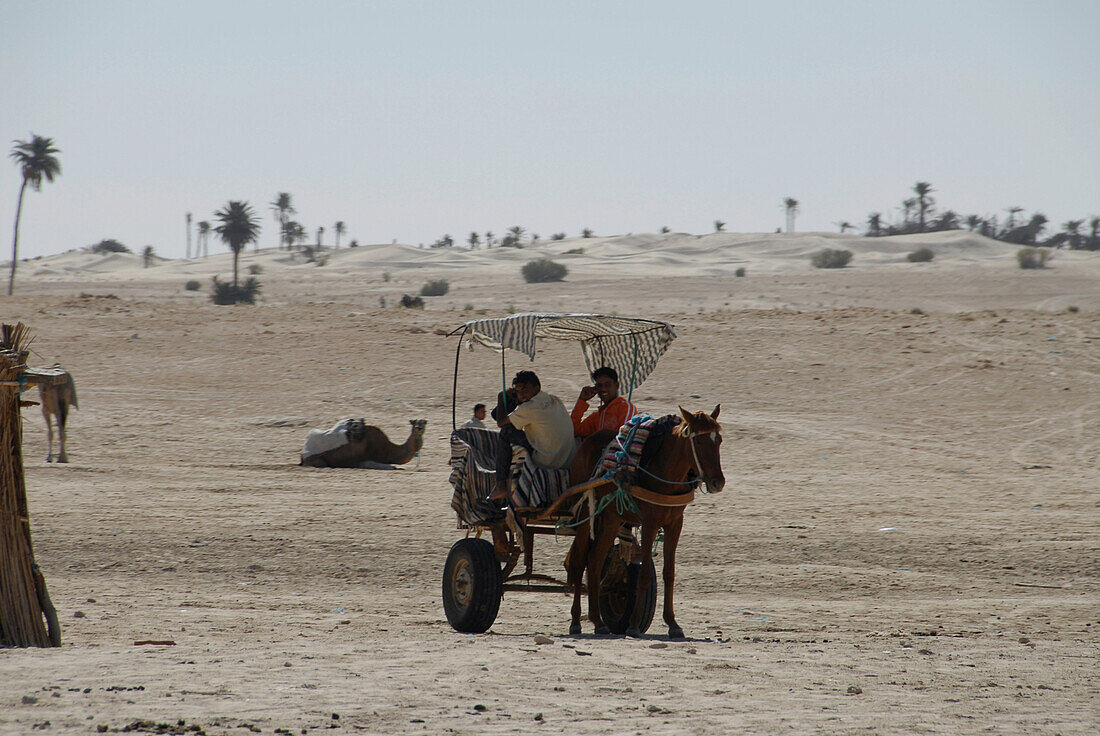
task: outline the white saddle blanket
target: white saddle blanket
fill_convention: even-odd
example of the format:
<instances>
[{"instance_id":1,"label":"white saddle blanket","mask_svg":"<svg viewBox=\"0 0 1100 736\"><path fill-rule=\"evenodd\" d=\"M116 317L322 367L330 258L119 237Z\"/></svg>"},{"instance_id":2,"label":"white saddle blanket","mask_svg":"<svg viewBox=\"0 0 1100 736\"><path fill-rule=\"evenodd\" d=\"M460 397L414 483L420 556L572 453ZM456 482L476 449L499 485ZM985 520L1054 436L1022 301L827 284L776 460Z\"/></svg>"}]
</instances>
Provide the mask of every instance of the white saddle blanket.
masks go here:
<instances>
[{"instance_id":1,"label":"white saddle blanket","mask_svg":"<svg viewBox=\"0 0 1100 736\"><path fill-rule=\"evenodd\" d=\"M330 429L326 430L313 429L309 431L301 455L303 460L309 457L343 446L349 442L347 431L347 427L352 420L347 419L339 422Z\"/></svg>"}]
</instances>

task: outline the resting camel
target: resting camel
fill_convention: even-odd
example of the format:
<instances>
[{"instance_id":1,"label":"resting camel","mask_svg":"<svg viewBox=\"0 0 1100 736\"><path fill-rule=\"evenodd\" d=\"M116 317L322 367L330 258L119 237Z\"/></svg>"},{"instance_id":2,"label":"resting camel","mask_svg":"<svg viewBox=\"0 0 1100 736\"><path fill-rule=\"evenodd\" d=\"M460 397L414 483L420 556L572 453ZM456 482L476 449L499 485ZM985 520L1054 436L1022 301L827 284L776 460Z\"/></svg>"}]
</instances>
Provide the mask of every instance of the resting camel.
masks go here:
<instances>
[{"instance_id":1,"label":"resting camel","mask_svg":"<svg viewBox=\"0 0 1100 736\"><path fill-rule=\"evenodd\" d=\"M680 407L682 421L664 440L652 458L632 483L653 501L634 495L638 514L628 511L620 516L616 503L610 503L595 520L595 540L590 540L588 520L578 526L568 558L568 580L574 591L570 634L581 634L580 613L581 609L582 577L587 569L589 600L589 615L597 635L606 635L610 631L601 618L599 599L603 565L623 521L641 526L641 548L645 554L652 550L658 531L664 529L664 618L671 639L682 639L685 633L675 620L673 601L675 573L675 554L682 528L687 496L685 483L693 477L703 480L709 492L716 493L723 489L725 481L720 462L721 427L716 421L720 411L720 404L709 416L704 412L689 413ZM597 433L583 443L571 468L571 479L574 484L585 481L584 464L591 472L610 434ZM636 603L627 631L630 636L640 636L641 607ZM639 575L635 601L642 601L651 582L649 575ZM548 515L576 495L566 494L547 511ZM598 498L616 490L612 487L600 490Z\"/></svg>"},{"instance_id":2,"label":"resting camel","mask_svg":"<svg viewBox=\"0 0 1100 736\"><path fill-rule=\"evenodd\" d=\"M421 449L427 420L423 419L409 420L412 427L410 435L402 445L393 444L380 428L367 425L360 420L351 423L348 429L349 443L303 459L301 465L313 467L340 467L347 468L358 467L365 462L371 462L395 465L405 464L412 460Z\"/></svg>"},{"instance_id":3,"label":"resting camel","mask_svg":"<svg viewBox=\"0 0 1100 736\"><path fill-rule=\"evenodd\" d=\"M54 462L53 443L53 417L57 417L59 441L59 453L57 457L57 463L68 463L65 445L66 441L66 429L69 407L78 408L75 386L72 376L68 372L63 370L58 363L52 367L63 375L62 383L50 384L39 384L39 390L43 414L47 424L49 445L47 462Z\"/></svg>"}]
</instances>

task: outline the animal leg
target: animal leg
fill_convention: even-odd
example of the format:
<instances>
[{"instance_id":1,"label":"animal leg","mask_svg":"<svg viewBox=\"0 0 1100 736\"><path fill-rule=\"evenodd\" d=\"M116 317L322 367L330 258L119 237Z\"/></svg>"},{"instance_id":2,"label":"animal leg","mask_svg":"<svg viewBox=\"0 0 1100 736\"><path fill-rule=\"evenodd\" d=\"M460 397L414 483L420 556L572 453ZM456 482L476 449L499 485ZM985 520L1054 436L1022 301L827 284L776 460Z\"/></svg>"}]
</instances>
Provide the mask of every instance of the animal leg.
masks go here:
<instances>
[{"instance_id":1,"label":"animal leg","mask_svg":"<svg viewBox=\"0 0 1100 736\"><path fill-rule=\"evenodd\" d=\"M570 635L580 635L582 630L580 621L582 588L583 578L588 549L588 523L585 523L576 528L574 538L567 559L567 581L572 588L574 593L571 614Z\"/></svg>"},{"instance_id":2,"label":"animal leg","mask_svg":"<svg viewBox=\"0 0 1100 736\"><path fill-rule=\"evenodd\" d=\"M595 634L599 636L605 636L610 634L610 629L602 620L599 601L600 591L600 583L606 558L615 539L621 520L618 515L605 511L599 521L597 538L594 543L589 546L587 579L589 592L589 618L595 626Z\"/></svg>"},{"instance_id":3,"label":"animal leg","mask_svg":"<svg viewBox=\"0 0 1100 736\"><path fill-rule=\"evenodd\" d=\"M683 516L679 518L665 527L664 545L663 549L664 557L663 573L664 591L664 620L668 626L669 639L684 639L684 633L681 627L675 622L673 598L675 575L675 554L683 523Z\"/></svg>"},{"instance_id":4,"label":"animal leg","mask_svg":"<svg viewBox=\"0 0 1100 736\"><path fill-rule=\"evenodd\" d=\"M60 449L57 463L68 463L65 446L66 442L67 407L61 405L58 421L59 447Z\"/></svg>"},{"instance_id":5,"label":"animal leg","mask_svg":"<svg viewBox=\"0 0 1100 736\"><path fill-rule=\"evenodd\" d=\"M648 588L652 583L650 576L645 573L648 568L645 562L645 556L652 554L653 545L657 534L658 528L657 524L643 517L640 543L643 557L637 579L637 583L634 608L631 614L629 626L626 633L630 637L641 637L640 623L642 608L641 603L645 598Z\"/></svg>"},{"instance_id":6,"label":"animal leg","mask_svg":"<svg viewBox=\"0 0 1100 736\"><path fill-rule=\"evenodd\" d=\"M50 414L46 412L44 406L44 411L43 411L48 430L48 455L46 461L48 463L53 462L53 452L52 448L53 442L53 429L52 418Z\"/></svg>"}]
</instances>

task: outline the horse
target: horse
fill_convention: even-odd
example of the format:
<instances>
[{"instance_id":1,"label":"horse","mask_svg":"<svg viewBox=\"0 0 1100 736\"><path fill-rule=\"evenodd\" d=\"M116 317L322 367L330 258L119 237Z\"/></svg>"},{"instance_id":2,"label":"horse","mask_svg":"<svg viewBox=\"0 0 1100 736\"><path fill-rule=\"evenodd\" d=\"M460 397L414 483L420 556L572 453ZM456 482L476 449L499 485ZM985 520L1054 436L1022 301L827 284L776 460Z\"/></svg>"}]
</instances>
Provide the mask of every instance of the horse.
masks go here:
<instances>
[{"instance_id":1,"label":"horse","mask_svg":"<svg viewBox=\"0 0 1100 736\"><path fill-rule=\"evenodd\" d=\"M717 421L720 411L719 404L709 416L704 411L690 413L680 407L682 421L666 438L633 484L643 489L640 494L654 499L634 498L638 511L619 512L617 503L609 503L597 518L586 520L577 526L572 546L567 557L568 581L574 592L570 635L581 634L580 613L583 575L587 571L589 599L589 618L594 625L596 635L609 635L609 627L602 621L599 602L601 577L604 563L623 522L641 526L641 549L643 554L650 554L659 530L664 530L664 601L663 616L671 639L684 639L684 631L675 621L673 596L675 573L675 554L682 529L686 501L685 486L693 474L706 485L708 492L717 493L723 489L725 481L720 462L721 428ZM586 440L578 451L578 458L571 468L571 479L575 485L587 479L580 465L588 464L589 475L606 442L607 434L598 434ZM626 634L640 637L641 602L651 582L649 575L638 575L635 605ZM570 498L577 498L574 494L567 494L557 501L548 513ZM597 499L615 491L609 486L598 491ZM596 523L595 540L590 540L589 523ZM670 496L667 506L661 496Z\"/></svg>"},{"instance_id":2,"label":"horse","mask_svg":"<svg viewBox=\"0 0 1100 736\"><path fill-rule=\"evenodd\" d=\"M53 443L53 417L57 417L60 450L57 459L57 463L68 463L65 446L67 418L69 413L69 407L78 408L77 397L73 376L56 364L52 367L62 375L61 383L39 384L39 391L43 415L47 424L48 432L48 451L47 462L54 462Z\"/></svg>"}]
</instances>

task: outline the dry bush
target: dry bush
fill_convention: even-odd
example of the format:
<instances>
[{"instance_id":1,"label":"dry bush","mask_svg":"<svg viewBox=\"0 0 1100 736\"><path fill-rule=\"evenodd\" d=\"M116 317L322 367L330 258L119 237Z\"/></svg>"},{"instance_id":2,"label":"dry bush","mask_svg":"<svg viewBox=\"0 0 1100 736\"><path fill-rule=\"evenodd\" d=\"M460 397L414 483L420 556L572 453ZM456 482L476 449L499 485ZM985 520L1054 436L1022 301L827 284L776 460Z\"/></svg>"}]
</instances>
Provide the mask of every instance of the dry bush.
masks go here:
<instances>
[{"instance_id":1,"label":"dry bush","mask_svg":"<svg viewBox=\"0 0 1100 736\"><path fill-rule=\"evenodd\" d=\"M447 294L449 290L449 281L445 279L427 281L420 289L420 296L441 296Z\"/></svg>"},{"instance_id":2,"label":"dry bush","mask_svg":"<svg viewBox=\"0 0 1100 736\"><path fill-rule=\"evenodd\" d=\"M851 261L853 254L849 250L833 249L827 248L813 255L811 262L815 268L843 268Z\"/></svg>"},{"instance_id":3,"label":"dry bush","mask_svg":"<svg viewBox=\"0 0 1100 736\"><path fill-rule=\"evenodd\" d=\"M564 265L558 264L549 259L531 260L523 266L521 270L522 275L527 283L538 283L562 281L568 273L568 269Z\"/></svg>"},{"instance_id":4,"label":"dry bush","mask_svg":"<svg viewBox=\"0 0 1100 736\"><path fill-rule=\"evenodd\" d=\"M922 247L906 255L909 262L929 262L933 260L935 254L931 248L926 247Z\"/></svg>"},{"instance_id":5,"label":"dry bush","mask_svg":"<svg viewBox=\"0 0 1100 736\"><path fill-rule=\"evenodd\" d=\"M1053 252L1046 248L1040 248L1026 247L1019 250L1016 255L1020 269L1039 269L1046 268L1048 263L1053 257Z\"/></svg>"}]
</instances>

